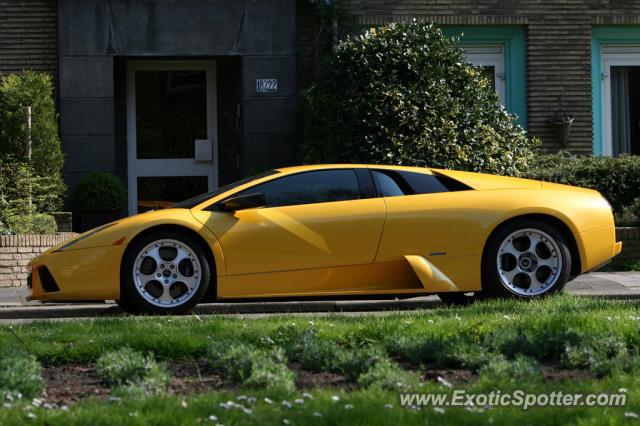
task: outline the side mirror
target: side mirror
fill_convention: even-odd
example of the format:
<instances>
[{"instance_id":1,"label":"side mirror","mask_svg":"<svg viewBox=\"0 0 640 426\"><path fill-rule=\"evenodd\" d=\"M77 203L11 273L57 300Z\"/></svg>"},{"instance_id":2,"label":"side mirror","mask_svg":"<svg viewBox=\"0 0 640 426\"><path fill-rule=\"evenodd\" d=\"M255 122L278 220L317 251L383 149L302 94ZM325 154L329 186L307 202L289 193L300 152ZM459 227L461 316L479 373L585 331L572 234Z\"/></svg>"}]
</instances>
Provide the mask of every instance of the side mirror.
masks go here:
<instances>
[{"instance_id":1,"label":"side mirror","mask_svg":"<svg viewBox=\"0 0 640 426\"><path fill-rule=\"evenodd\" d=\"M253 193L255 194L250 194L232 197L223 201L219 204L221 211L228 212L233 212L246 209L263 207L266 206L266 199L264 193Z\"/></svg>"}]
</instances>

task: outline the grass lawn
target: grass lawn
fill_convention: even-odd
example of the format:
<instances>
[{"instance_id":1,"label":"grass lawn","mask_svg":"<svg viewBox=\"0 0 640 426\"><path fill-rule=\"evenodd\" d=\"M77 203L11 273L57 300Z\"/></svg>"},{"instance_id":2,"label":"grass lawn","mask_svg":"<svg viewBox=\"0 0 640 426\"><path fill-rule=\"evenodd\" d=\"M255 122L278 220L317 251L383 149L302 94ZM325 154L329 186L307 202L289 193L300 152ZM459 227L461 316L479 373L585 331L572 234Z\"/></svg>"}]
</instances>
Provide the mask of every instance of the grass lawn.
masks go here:
<instances>
[{"instance_id":1,"label":"grass lawn","mask_svg":"<svg viewBox=\"0 0 640 426\"><path fill-rule=\"evenodd\" d=\"M0 411L0 424L344 424L423 424L431 422L470 424L490 422L494 424L627 424L640 423L640 384L636 378L640 372L640 301L618 301L561 296L533 302L487 301L467 307L366 315L286 315L252 319L232 317L120 317L86 321L42 322L0 327L0 394L4 404ZM528 393L625 393L627 403L621 407L498 407L481 404L466 407L402 406L400 393L451 393L462 390L473 393L524 391Z\"/></svg>"}]
</instances>

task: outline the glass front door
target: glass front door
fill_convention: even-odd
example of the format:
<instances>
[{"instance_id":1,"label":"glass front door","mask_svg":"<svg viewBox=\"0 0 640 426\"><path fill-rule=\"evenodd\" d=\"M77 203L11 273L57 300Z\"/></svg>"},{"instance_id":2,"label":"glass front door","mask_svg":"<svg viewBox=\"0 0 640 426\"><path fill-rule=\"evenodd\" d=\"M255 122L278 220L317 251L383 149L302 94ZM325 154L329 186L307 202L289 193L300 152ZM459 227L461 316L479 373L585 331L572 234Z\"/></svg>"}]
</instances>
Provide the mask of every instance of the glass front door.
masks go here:
<instances>
[{"instance_id":1,"label":"glass front door","mask_svg":"<svg viewBox=\"0 0 640 426\"><path fill-rule=\"evenodd\" d=\"M176 202L213 189L217 184L216 179L215 66L213 61L180 62L174 61L154 62L150 61L137 61L128 63L128 103L129 213L133 214L159 208L165 208Z\"/></svg>"}]
</instances>

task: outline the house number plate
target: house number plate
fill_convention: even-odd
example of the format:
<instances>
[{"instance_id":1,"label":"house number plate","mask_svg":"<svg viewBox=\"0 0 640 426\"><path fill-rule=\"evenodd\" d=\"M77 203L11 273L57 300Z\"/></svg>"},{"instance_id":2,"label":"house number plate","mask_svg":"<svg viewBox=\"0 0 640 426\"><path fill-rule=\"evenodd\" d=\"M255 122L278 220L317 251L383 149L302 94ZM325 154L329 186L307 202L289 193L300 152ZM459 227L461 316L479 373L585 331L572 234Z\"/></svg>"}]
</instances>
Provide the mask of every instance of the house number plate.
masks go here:
<instances>
[{"instance_id":1,"label":"house number plate","mask_svg":"<svg viewBox=\"0 0 640 426\"><path fill-rule=\"evenodd\" d=\"M278 79L256 79L256 91L259 93L274 93L278 91Z\"/></svg>"}]
</instances>

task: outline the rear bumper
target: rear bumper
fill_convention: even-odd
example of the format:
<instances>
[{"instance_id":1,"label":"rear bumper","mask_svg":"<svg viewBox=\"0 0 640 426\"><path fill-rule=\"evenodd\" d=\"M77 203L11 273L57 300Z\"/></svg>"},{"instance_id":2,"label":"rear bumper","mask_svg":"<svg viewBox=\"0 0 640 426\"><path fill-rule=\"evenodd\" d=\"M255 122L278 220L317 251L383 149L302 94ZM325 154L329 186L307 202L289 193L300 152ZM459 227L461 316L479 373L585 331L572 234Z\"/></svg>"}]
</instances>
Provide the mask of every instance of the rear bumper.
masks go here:
<instances>
[{"instance_id":1,"label":"rear bumper","mask_svg":"<svg viewBox=\"0 0 640 426\"><path fill-rule=\"evenodd\" d=\"M616 243L614 247L614 253L613 255L614 257L621 253L622 249L622 246L623 242L621 241Z\"/></svg>"},{"instance_id":2,"label":"rear bumper","mask_svg":"<svg viewBox=\"0 0 640 426\"><path fill-rule=\"evenodd\" d=\"M583 232L576 234L576 239L581 257L581 271L584 273L592 270L602 265L607 263L614 257L621 252L622 246L622 242L616 242L615 228L614 225Z\"/></svg>"}]
</instances>

